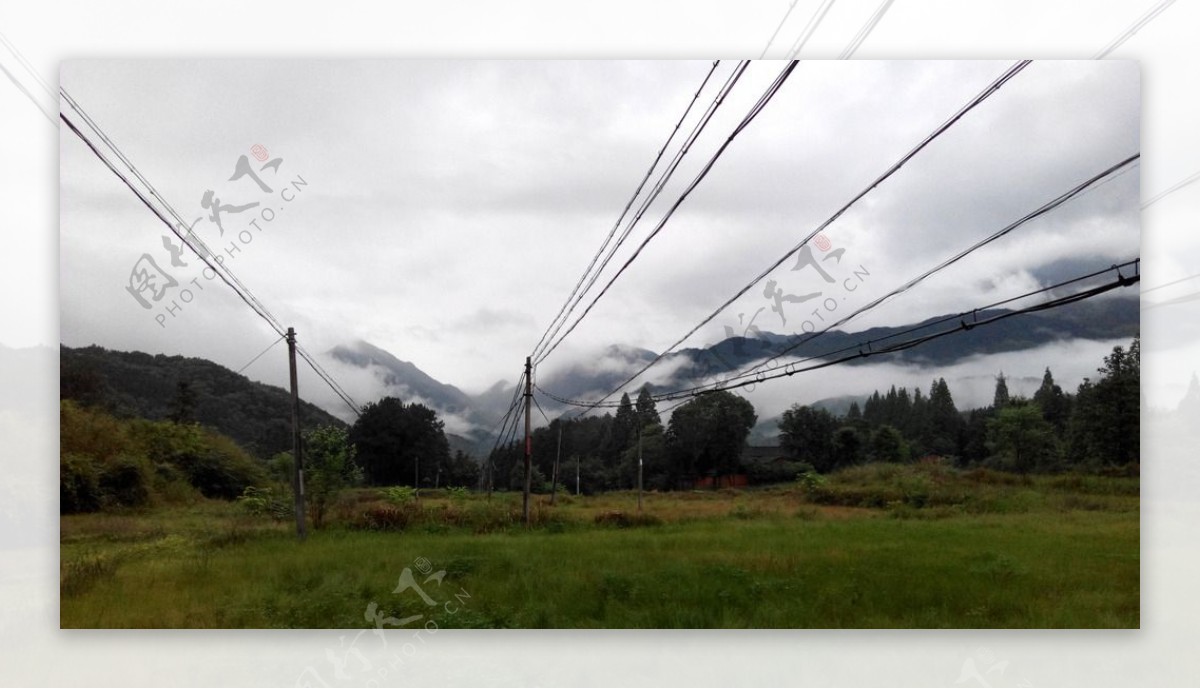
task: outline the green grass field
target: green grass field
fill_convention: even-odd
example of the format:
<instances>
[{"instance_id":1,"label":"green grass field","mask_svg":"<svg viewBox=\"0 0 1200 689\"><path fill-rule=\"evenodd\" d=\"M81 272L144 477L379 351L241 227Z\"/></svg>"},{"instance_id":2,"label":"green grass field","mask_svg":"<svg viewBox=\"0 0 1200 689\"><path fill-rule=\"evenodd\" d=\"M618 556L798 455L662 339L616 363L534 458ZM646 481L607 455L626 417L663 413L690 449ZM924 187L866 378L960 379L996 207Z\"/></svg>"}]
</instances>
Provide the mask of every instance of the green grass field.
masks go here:
<instances>
[{"instance_id":1,"label":"green grass field","mask_svg":"<svg viewBox=\"0 0 1200 689\"><path fill-rule=\"evenodd\" d=\"M1139 626L1139 501L1137 480L1078 476L1026 477L932 467L867 466L836 474L820 485L646 495L644 519L636 519L636 495L623 493L581 498L561 495L553 508L545 496L535 496L535 525L527 530L518 523L520 495L455 497L429 490L395 522L364 519L366 512L391 510L368 488L342 494L329 525L298 544L289 523L249 515L237 504L213 501L120 514L106 513L63 516L61 547L62 627L349 628L375 626L365 614L371 602L383 618L425 617L406 626L579 628L907 627L1130 628ZM394 593L404 568L410 568L433 606L411 590ZM445 576L427 582L420 557Z\"/></svg>"}]
</instances>

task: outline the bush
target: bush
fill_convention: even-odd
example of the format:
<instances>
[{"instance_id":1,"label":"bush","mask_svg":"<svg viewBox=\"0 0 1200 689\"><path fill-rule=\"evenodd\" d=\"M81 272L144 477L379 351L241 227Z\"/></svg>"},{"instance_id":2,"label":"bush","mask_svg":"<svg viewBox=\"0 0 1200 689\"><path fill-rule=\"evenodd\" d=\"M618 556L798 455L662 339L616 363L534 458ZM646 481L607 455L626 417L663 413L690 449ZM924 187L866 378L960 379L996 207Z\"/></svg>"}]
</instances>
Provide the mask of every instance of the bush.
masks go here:
<instances>
[{"instance_id":1,"label":"bush","mask_svg":"<svg viewBox=\"0 0 1200 689\"><path fill-rule=\"evenodd\" d=\"M130 456L121 456L109 462L102 470L99 477L99 485L105 506L130 507L140 507L149 503L152 495L152 473L146 460L142 457Z\"/></svg>"},{"instance_id":2,"label":"bush","mask_svg":"<svg viewBox=\"0 0 1200 689\"><path fill-rule=\"evenodd\" d=\"M66 514L95 511L101 507L101 496L99 484L99 474L91 457L74 453L65 453L60 456L60 512Z\"/></svg>"},{"instance_id":3,"label":"bush","mask_svg":"<svg viewBox=\"0 0 1200 689\"><path fill-rule=\"evenodd\" d=\"M403 530L413 523L419 515L417 510L413 505L402 507L378 506L369 507L350 525L355 528L384 531L399 531Z\"/></svg>"},{"instance_id":4,"label":"bush","mask_svg":"<svg viewBox=\"0 0 1200 689\"><path fill-rule=\"evenodd\" d=\"M606 511L596 515L594 520L597 525L625 528L661 525L662 520L656 516L644 513L628 513L621 511Z\"/></svg>"},{"instance_id":5,"label":"bush","mask_svg":"<svg viewBox=\"0 0 1200 689\"><path fill-rule=\"evenodd\" d=\"M417 493L415 488L408 486L394 486L379 490L379 495L394 506L406 506L415 503L417 499Z\"/></svg>"},{"instance_id":6,"label":"bush","mask_svg":"<svg viewBox=\"0 0 1200 689\"><path fill-rule=\"evenodd\" d=\"M293 506L274 496L272 489L266 488L247 487L237 499L238 504L250 515L260 517L269 517L277 522L287 519L293 515Z\"/></svg>"},{"instance_id":7,"label":"bush","mask_svg":"<svg viewBox=\"0 0 1200 689\"><path fill-rule=\"evenodd\" d=\"M787 461L778 461L774 462L746 462L743 466L749 482L757 485L790 482L796 479L801 474L814 471L813 466L807 462Z\"/></svg>"}]
</instances>

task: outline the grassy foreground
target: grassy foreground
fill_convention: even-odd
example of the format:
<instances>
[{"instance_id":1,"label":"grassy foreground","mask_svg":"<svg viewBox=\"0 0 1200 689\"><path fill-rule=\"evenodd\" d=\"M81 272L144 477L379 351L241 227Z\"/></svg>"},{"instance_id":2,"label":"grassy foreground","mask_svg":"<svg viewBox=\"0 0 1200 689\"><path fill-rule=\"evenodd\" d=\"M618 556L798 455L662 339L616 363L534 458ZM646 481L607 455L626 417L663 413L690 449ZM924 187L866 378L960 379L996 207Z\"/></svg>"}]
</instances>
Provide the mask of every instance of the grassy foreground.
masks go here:
<instances>
[{"instance_id":1,"label":"grassy foreground","mask_svg":"<svg viewBox=\"0 0 1200 689\"><path fill-rule=\"evenodd\" d=\"M72 627L362 628L375 626L371 613L392 629L406 617L424 615L404 626L418 627L431 621L442 627L991 627L1126 628L1139 626L1139 504L1137 480L1073 476L1027 478L989 472L961 472L938 467L874 466L848 470L819 485L646 495L645 519L636 518L636 496L626 493L580 498L560 495L556 508L537 495L536 526L527 530L514 522L520 495L449 497L430 490L397 521L364 518L387 509L370 489L344 494L330 525L298 545L288 524L248 515L236 504L214 501L128 513L63 516L61 549L61 625ZM394 593L406 567L434 606L412 589Z\"/></svg>"}]
</instances>

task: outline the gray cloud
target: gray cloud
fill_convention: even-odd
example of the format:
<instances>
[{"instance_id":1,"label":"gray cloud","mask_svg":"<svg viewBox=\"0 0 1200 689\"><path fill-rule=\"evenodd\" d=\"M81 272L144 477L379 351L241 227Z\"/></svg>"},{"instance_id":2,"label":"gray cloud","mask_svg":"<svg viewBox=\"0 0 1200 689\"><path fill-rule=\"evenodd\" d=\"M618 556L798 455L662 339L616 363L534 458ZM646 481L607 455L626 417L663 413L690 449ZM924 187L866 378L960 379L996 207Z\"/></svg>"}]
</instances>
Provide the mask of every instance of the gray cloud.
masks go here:
<instances>
[{"instance_id":1,"label":"gray cloud","mask_svg":"<svg viewBox=\"0 0 1200 689\"><path fill-rule=\"evenodd\" d=\"M211 188L229 204L260 200L277 215L229 260L235 271L315 352L359 338L374 342L447 382L475 391L518 374L521 363L595 251L709 66L707 62L90 60L66 62L61 81L188 219L202 215L201 195ZM661 351L797 241L998 75L1008 63L992 61L803 62L776 98L733 144L701 186L555 356L568 360L619 342ZM861 305L1138 149L1140 85L1135 63L1107 62L1036 62L827 230L848 264L869 266L871 277L853 297ZM122 289L141 253L160 254L161 225L67 131L62 142L62 341L202 356L237 369L274 337L237 299L213 282L163 328ZM1104 265L1138 253L1137 169L979 253L863 321L863 325L895 324L984 303L1030 287L1085 255ZM755 62L613 264L621 264L783 65ZM274 188L300 177L309 182L290 204L260 193L247 180L229 181L235 161L256 143L283 159ZM688 343L696 346L722 338L724 327L768 304L759 285ZM197 231L219 252L252 217L230 215L224 238L205 220ZM788 262L773 277L792 293L819 288ZM705 105L732 64L723 64L698 105ZM247 372L276 383L279 372L256 367Z\"/></svg>"}]
</instances>

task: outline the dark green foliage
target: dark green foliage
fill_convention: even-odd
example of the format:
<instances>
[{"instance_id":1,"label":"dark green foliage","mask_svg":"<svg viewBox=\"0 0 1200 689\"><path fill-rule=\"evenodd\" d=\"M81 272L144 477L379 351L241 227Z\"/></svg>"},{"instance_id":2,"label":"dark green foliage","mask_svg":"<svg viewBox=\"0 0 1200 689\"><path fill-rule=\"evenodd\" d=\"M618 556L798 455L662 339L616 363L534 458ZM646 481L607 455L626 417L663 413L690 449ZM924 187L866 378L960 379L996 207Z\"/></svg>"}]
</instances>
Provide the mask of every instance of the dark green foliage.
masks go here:
<instances>
[{"instance_id":1,"label":"dark green foliage","mask_svg":"<svg viewBox=\"0 0 1200 689\"><path fill-rule=\"evenodd\" d=\"M61 396L85 406L97 406L118 418L193 421L227 436L257 457L266 458L291 449L291 399L288 390L254 382L218 364L202 359L107 350L100 347L70 348L60 347ZM301 400L301 421L304 428L319 425L344 425L342 421Z\"/></svg>"},{"instance_id":2,"label":"dark green foliage","mask_svg":"<svg viewBox=\"0 0 1200 689\"><path fill-rule=\"evenodd\" d=\"M314 528L323 528L326 511L343 487L360 482L363 473L354 462L355 448L350 444L346 428L338 426L322 426L305 433L303 446L305 489L307 504Z\"/></svg>"},{"instance_id":3,"label":"dark green foliage","mask_svg":"<svg viewBox=\"0 0 1200 689\"><path fill-rule=\"evenodd\" d=\"M194 497L193 488L206 497L233 500L247 487L261 485L268 478L264 467L229 439L197 425L139 419L127 420L117 419L95 408L83 408L68 399L61 402L60 425L60 487L61 509L65 512L93 510L108 507L139 507L155 501L191 501Z\"/></svg>"},{"instance_id":4,"label":"dark green foliage","mask_svg":"<svg viewBox=\"0 0 1200 689\"><path fill-rule=\"evenodd\" d=\"M898 463L907 461L909 453L902 435L895 427L886 424L876 428L871 437L869 449L869 454L874 462Z\"/></svg>"},{"instance_id":5,"label":"dark green foliage","mask_svg":"<svg viewBox=\"0 0 1200 689\"><path fill-rule=\"evenodd\" d=\"M196 395L190 384L187 380L180 380L177 384L177 389L171 412L167 417L172 421L176 423L188 423L194 421L194 414L196 399Z\"/></svg>"},{"instance_id":6,"label":"dark green foliage","mask_svg":"<svg viewBox=\"0 0 1200 689\"><path fill-rule=\"evenodd\" d=\"M1005 377L1002 372L997 379L992 407L994 411L999 411L1009 404L1010 397Z\"/></svg>"},{"instance_id":7,"label":"dark green foliage","mask_svg":"<svg viewBox=\"0 0 1200 689\"><path fill-rule=\"evenodd\" d=\"M781 449L793 459L811 464L818 472L825 473L832 470L836 464L833 445L833 434L838 425L837 419L826 410L799 405L793 405L790 409L786 410L779 421Z\"/></svg>"},{"instance_id":8,"label":"dark green foliage","mask_svg":"<svg viewBox=\"0 0 1200 689\"><path fill-rule=\"evenodd\" d=\"M1001 468L1023 473L1056 469L1058 446L1053 427L1043 418L1041 409L1037 405L1025 400L1010 400L1009 405L997 411L997 416L988 422L988 445L1001 461Z\"/></svg>"},{"instance_id":9,"label":"dark green foliage","mask_svg":"<svg viewBox=\"0 0 1200 689\"><path fill-rule=\"evenodd\" d=\"M796 480L798 476L815 470L810 463L779 459L772 461L743 461L743 468L751 484L760 485L792 482Z\"/></svg>"},{"instance_id":10,"label":"dark green foliage","mask_svg":"<svg viewBox=\"0 0 1200 689\"><path fill-rule=\"evenodd\" d=\"M414 485L419 480L420 486L432 486L439 467L445 466L450 458L449 446L444 431L444 425L433 410L420 404L406 404L395 397L386 397L378 402L366 405L358 419L350 430L349 439L356 449L356 461L362 469L367 483L371 485Z\"/></svg>"},{"instance_id":11,"label":"dark green foliage","mask_svg":"<svg viewBox=\"0 0 1200 689\"><path fill-rule=\"evenodd\" d=\"M1140 340L1136 337L1128 350L1118 346L1105 358L1103 366L1099 368L1100 378L1094 382L1086 379L1079 388L1068 424L1068 456L1073 462L1093 467L1118 466L1140 463Z\"/></svg>"},{"instance_id":12,"label":"dark green foliage","mask_svg":"<svg viewBox=\"0 0 1200 689\"><path fill-rule=\"evenodd\" d=\"M925 427L926 435L920 436L926 453L948 456L958 454L959 439L964 427L963 420L955 405L948 386L944 378L939 378L931 387L928 403L928 422Z\"/></svg>"},{"instance_id":13,"label":"dark green foliage","mask_svg":"<svg viewBox=\"0 0 1200 689\"><path fill-rule=\"evenodd\" d=\"M834 468L841 468L855 465L864 461L866 453L866 441L858 430L850 426L845 426L836 430L833 435L831 448Z\"/></svg>"},{"instance_id":14,"label":"dark green foliage","mask_svg":"<svg viewBox=\"0 0 1200 689\"><path fill-rule=\"evenodd\" d=\"M758 418L750 402L727 391L720 391L701 395L676 409L670 421L667 436L667 443L679 484L689 482L695 477L705 475L719 477L737 473L740 465L740 456L750 432Z\"/></svg>"},{"instance_id":15,"label":"dark green foliage","mask_svg":"<svg viewBox=\"0 0 1200 689\"><path fill-rule=\"evenodd\" d=\"M142 457L130 456L120 456L107 463L99 477L99 486L105 506L122 507L139 507L150 503L152 494L152 473L146 460Z\"/></svg>"},{"instance_id":16,"label":"dark green foliage","mask_svg":"<svg viewBox=\"0 0 1200 689\"><path fill-rule=\"evenodd\" d=\"M650 386L648 384L643 386L639 392L635 407L635 411L642 425L661 425L661 419L657 411L656 404L651 396Z\"/></svg>"},{"instance_id":17,"label":"dark green foliage","mask_svg":"<svg viewBox=\"0 0 1200 689\"><path fill-rule=\"evenodd\" d=\"M1059 386L1055 384L1050 370L1047 366L1044 375L1042 384L1032 398L1034 403L1042 410L1043 416L1055 429L1060 436L1064 433L1070 415L1071 401Z\"/></svg>"},{"instance_id":18,"label":"dark green foliage","mask_svg":"<svg viewBox=\"0 0 1200 689\"><path fill-rule=\"evenodd\" d=\"M95 511L101 507L101 498L98 472L94 461L89 456L66 452L60 456L60 513L67 514Z\"/></svg>"}]
</instances>

